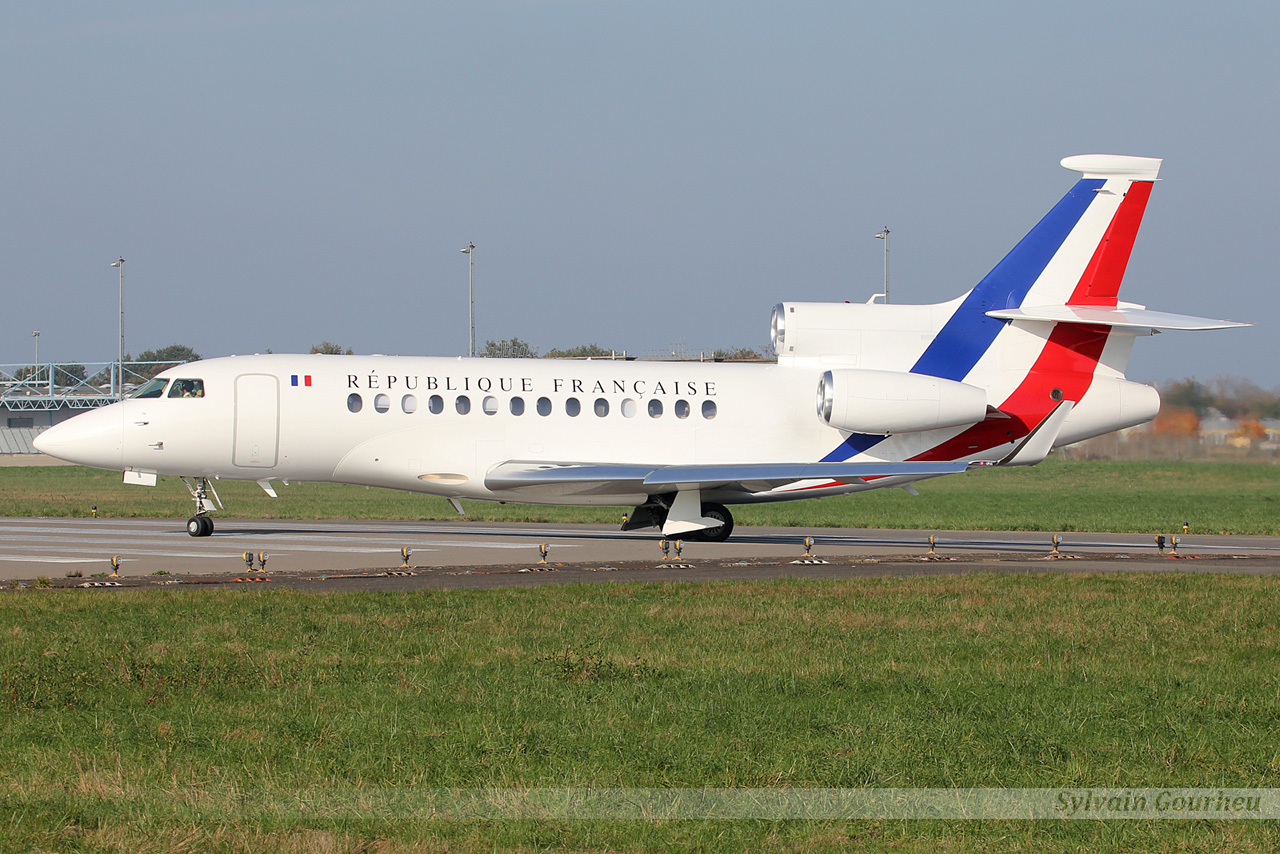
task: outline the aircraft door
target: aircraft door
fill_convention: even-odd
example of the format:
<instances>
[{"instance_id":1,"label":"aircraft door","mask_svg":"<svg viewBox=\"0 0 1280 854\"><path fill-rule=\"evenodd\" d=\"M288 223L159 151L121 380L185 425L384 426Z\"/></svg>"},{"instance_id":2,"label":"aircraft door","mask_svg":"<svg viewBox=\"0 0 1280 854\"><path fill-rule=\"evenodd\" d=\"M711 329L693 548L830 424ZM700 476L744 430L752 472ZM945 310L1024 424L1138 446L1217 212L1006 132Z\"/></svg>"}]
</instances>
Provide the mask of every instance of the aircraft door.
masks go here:
<instances>
[{"instance_id":1,"label":"aircraft door","mask_svg":"<svg viewBox=\"0 0 1280 854\"><path fill-rule=\"evenodd\" d=\"M245 374L237 377L235 383L235 420L233 461L236 466L245 467L271 468L277 464L279 436L279 381L276 376L264 374Z\"/></svg>"}]
</instances>

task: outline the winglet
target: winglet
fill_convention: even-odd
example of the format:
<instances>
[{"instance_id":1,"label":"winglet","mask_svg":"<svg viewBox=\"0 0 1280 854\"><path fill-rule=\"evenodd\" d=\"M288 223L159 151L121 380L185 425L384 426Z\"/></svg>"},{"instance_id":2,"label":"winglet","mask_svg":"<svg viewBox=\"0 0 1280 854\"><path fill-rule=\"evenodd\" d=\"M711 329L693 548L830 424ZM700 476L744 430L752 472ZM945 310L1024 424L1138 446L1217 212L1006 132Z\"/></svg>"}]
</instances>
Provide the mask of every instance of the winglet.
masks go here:
<instances>
[{"instance_id":1,"label":"winglet","mask_svg":"<svg viewBox=\"0 0 1280 854\"><path fill-rule=\"evenodd\" d=\"M1005 457L996 464L1000 466L1028 466L1037 464L1043 461L1051 450L1075 404L1073 401L1062 401Z\"/></svg>"}]
</instances>

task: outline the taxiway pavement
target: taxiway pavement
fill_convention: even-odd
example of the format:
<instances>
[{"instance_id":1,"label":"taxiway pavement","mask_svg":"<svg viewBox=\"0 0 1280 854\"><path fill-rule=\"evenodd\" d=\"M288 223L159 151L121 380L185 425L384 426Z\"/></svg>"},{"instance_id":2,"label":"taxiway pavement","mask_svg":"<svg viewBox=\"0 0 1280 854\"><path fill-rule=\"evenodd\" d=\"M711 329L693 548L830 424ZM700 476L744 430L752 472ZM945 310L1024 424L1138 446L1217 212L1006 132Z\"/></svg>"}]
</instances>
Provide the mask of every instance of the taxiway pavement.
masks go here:
<instances>
[{"instance_id":1,"label":"taxiway pavement","mask_svg":"<svg viewBox=\"0 0 1280 854\"><path fill-rule=\"evenodd\" d=\"M1169 554L1174 532L1166 534L1166 553L1158 553L1154 535L1069 533L1060 535L1061 560L1052 561L1052 532L936 532L935 555L929 556L929 532L896 530L771 528L741 528L728 543L684 542L679 556L671 540L664 561L657 532L623 533L605 526L436 522L217 520L217 532L210 538L189 538L183 520L127 519L2 518L0 522L0 580L32 580L43 576L61 585L100 580L118 556L120 582L212 581L249 575L244 553L251 553L257 570L265 553L269 577L276 581L323 580L326 587L353 583L400 588L502 586L584 581L737 579L987 571L1094 571L1176 569L1181 571L1280 573L1280 538L1180 534L1178 561ZM401 548L409 548L413 576L383 575L401 569ZM811 563L803 563L806 536L814 539ZM547 564L539 564L541 543L548 546Z\"/></svg>"}]
</instances>

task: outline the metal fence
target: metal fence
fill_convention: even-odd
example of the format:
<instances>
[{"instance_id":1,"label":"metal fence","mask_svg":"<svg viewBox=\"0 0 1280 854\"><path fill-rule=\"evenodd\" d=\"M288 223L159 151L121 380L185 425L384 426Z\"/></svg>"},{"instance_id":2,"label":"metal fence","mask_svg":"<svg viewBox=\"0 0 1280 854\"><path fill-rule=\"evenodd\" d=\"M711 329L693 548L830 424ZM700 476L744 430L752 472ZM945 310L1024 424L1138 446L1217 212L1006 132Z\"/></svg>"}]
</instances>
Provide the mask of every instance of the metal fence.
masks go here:
<instances>
[{"instance_id":1,"label":"metal fence","mask_svg":"<svg viewBox=\"0 0 1280 854\"><path fill-rule=\"evenodd\" d=\"M118 363L113 361L96 363L51 363L36 365L0 365L0 407L13 411L43 411L67 408L74 409L88 409L118 401L162 371L184 363L180 361Z\"/></svg>"}]
</instances>

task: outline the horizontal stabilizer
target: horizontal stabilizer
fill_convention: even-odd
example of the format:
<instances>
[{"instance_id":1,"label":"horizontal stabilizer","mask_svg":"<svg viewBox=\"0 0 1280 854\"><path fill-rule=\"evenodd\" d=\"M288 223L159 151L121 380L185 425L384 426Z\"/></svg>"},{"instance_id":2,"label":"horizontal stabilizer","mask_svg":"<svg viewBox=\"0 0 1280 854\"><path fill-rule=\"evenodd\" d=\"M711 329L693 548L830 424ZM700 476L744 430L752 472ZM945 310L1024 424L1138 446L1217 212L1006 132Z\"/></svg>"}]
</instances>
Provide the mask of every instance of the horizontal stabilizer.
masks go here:
<instances>
[{"instance_id":1,"label":"horizontal stabilizer","mask_svg":"<svg viewBox=\"0 0 1280 854\"><path fill-rule=\"evenodd\" d=\"M1153 311L1137 307L1119 307L1072 305L1058 305L996 310L986 312L987 316L1004 320L1040 321L1097 325L1113 327L1189 331L1220 329L1250 326L1251 324Z\"/></svg>"}]
</instances>

